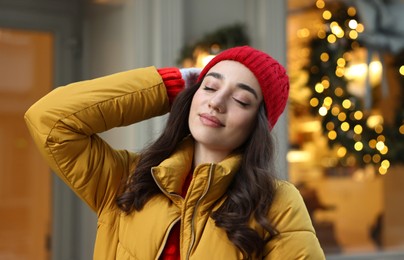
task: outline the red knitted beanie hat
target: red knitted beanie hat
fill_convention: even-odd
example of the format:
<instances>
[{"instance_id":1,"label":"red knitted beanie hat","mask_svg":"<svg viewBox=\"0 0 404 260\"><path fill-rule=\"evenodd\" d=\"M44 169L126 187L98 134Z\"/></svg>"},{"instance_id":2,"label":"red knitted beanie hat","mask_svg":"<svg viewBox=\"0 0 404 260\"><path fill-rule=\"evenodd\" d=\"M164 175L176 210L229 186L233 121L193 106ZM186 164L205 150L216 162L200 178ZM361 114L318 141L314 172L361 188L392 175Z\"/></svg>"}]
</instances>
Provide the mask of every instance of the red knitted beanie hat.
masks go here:
<instances>
[{"instance_id":1,"label":"red knitted beanie hat","mask_svg":"<svg viewBox=\"0 0 404 260\"><path fill-rule=\"evenodd\" d=\"M210 69L216 64L224 60L233 60L241 63L249 69L256 77L261 87L270 129L274 127L279 117L284 110L287 102L289 90L289 80L284 67L277 61L266 53L248 46L239 46L241 47L236 47L225 50L217 55L204 67L199 76L198 81L201 81Z\"/></svg>"}]
</instances>

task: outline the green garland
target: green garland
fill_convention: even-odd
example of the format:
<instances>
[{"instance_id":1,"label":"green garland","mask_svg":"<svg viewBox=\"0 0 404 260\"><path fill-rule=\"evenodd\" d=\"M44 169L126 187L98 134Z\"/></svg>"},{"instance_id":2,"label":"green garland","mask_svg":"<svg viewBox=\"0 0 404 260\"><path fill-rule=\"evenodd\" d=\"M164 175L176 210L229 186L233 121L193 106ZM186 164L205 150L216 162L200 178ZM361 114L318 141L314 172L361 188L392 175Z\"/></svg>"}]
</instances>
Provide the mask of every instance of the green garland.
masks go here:
<instances>
[{"instance_id":1,"label":"green garland","mask_svg":"<svg viewBox=\"0 0 404 260\"><path fill-rule=\"evenodd\" d=\"M188 59L195 60L195 49L204 50L208 53L212 54L216 54L220 51L229 48L237 46L248 45L249 43L249 38L246 32L245 27L241 24L233 24L235 25L230 25L219 28L216 30L205 35L199 40L191 44L186 45L181 49L180 56L177 62L180 65L184 60ZM215 47L219 46L219 49Z\"/></svg>"}]
</instances>

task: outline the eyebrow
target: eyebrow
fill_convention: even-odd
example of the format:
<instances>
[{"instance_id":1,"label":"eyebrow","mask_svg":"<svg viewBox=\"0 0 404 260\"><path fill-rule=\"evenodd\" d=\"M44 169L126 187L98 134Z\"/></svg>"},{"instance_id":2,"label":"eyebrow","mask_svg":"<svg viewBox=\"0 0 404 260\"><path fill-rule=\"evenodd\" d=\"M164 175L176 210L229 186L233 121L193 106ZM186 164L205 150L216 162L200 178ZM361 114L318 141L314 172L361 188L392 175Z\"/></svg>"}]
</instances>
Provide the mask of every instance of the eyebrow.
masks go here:
<instances>
[{"instance_id":1,"label":"eyebrow","mask_svg":"<svg viewBox=\"0 0 404 260\"><path fill-rule=\"evenodd\" d=\"M258 99L258 96L256 92L253 88L246 84L242 83L237 83L236 86L241 89L245 90L251 93L255 96L256 99ZM217 79L222 80L225 78L224 75L216 72L210 72L205 76L211 76Z\"/></svg>"}]
</instances>

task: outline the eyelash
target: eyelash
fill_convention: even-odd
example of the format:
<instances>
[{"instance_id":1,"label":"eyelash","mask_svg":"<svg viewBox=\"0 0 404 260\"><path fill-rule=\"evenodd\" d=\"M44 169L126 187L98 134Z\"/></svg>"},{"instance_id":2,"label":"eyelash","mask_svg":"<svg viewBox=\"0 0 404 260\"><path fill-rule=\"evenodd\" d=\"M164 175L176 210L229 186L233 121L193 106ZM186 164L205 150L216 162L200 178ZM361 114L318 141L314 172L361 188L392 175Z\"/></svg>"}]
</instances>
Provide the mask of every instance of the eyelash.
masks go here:
<instances>
[{"instance_id":1,"label":"eyelash","mask_svg":"<svg viewBox=\"0 0 404 260\"><path fill-rule=\"evenodd\" d=\"M232 99L237 102L237 103L243 107L245 107L249 106L249 104L241 101L235 98ZM206 86L205 86L202 88L206 91L215 91L216 89Z\"/></svg>"},{"instance_id":2,"label":"eyelash","mask_svg":"<svg viewBox=\"0 0 404 260\"><path fill-rule=\"evenodd\" d=\"M205 87L203 89L207 91L213 91L216 90L207 86L203 86Z\"/></svg>"},{"instance_id":3,"label":"eyelash","mask_svg":"<svg viewBox=\"0 0 404 260\"><path fill-rule=\"evenodd\" d=\"M246 107L250 104L241 101L234 98L233 99L243 107Z\"/></svg>"}]
</instances>

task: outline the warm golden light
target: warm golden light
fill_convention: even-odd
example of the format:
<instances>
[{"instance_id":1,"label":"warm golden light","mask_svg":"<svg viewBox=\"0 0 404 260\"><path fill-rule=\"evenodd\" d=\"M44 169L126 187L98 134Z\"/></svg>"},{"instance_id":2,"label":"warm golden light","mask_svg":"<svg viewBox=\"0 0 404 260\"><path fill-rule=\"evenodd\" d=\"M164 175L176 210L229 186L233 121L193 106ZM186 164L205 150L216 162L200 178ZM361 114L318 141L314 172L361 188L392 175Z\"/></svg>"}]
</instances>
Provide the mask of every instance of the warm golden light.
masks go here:
<instances>
[{"instance_id":1,"label":"warm golden light","mask_svg":"<svg viewBox=\"0 0 404 260\"><path fill-rule=\"evenodd\" d=\"M322 0L317 0L316 3L316 7L319 9L321 9L325 7L325 2Z\"/></svg>"},{"instance_id":2,"label":"warm golden light","mask_svg":"<svg viewBox=\"0 0 404 260\"><path fill-rule=\"evenodd\" d=\"M404 134L404 124L400 126L399 129L400 134Z\"/></svg>"},{"instance_id":3,"label":"warm golden light","mask_svg":"<svg viewBox=\"0 0 404 260\"><path fill-rule=\"evenodd\" d=\"M379 169L378 170L380 175L385 175L387 173L387 169L383 167L379 167Z\"/></svg>"},{"instance_id":4,"label":"warm golden light","mask_svg":"<svg viewBox=\"0 0 404 260\"><path fill-rule=\"evenodd\" d=\"M337 22L336 23L335 21L330 24L331 32L336 36L339 38L345 37L344 36L344 32Z\"/></svg>"},{"instance_id":5,"label":"warm golden light","mask_svg":"<svg viewBox=\"0 0 404 260\"><path fill-rule=\"evenodd\" d=\"M345 99L342 103L342 105L345 109L349 109L350 108L352 104L350 100L349 99Z\"/></svg>"},{"instance_id":6,"label":"warm golden light","mask_svg":"<svg viewBox=\"0 0 404 260\"><path fill-rule=\"evenodd\" d=\"M323 104L327 107L330 107L332 104L332 98L330 97L326 97L324 100Z\"/></svg>"},{"instance_id":7,"label":"warm golden light","mask_svg":"<svg viewBox=\"0 0 404 260\"><path fill-rule=\"evenodd\" d=\"M312 133L317 132L322 130L321 122L318 120L311 120L300 124L300 130L303 132Z\"/></svg>"},{"instance_id":8,"label":"warm golden light","mask_svg":"<svg viewBox=\"0 0 404 260\"><path fill-rule=\"evenodd\" d=\"M297 32L297 37L303 39L301 38L306 38L310 36L310 32L308 28L301 28L303 29L299 29Z\"/></svg>"},{"instance_id":9,"label":"warm golden light","mask_svg":"<svg viewBox=\"0 0 404 260\"><path fill-rule=\"evenodd\" d=\"M381 162L381 166L384 168L388 169L390 166L390 162L388 160L384 160Z\"/></svg>"},{"instance_id":10,"label":"warm golden light","mask_svg":"<svg viewBox=\"0 0 404 260\"><path fill-rule=\"evenodd\" d=\"M376 143L378 142L374 139L371 139L369 142L369 147L373 149L376 148Z\"/></svg>"},{"instance_id":11,"label":"warm golden light","mask_svg":"<svg viewBox=\"0 0 404 260\"><path fill-rule=\"evenodd\" d=\"M354 40L358 38L358 32L355 30L351 30L349 33L349 37L352 39L354 39Z\"/></svg>"},{"instance_id":12,"label":"warm golden light","mask_svg":"<svg viewBox=\"0 0 404 260\"><path fill-rule=\"evenodd\" d=\"M360 33L364 32L364 25L360 23L358 23L356 30L359 34Z\"/></svg>"},{"instance_id":13,"label":"warm golden light","mask_svg":"<svg viewBox=\"0 0 404 260\"><path fill-rule=\"evenodd\" d=\"M332 18L332 13L330 11L326 10L327 11L324 11L322 15L325 20L328 20Z\"/></svg>"},{"instance_id":14,"label":"warm golden light","mask_svg":"<svg viewBox=\"0 0 404 260\"><path fill-rule=\"evenodd\" d=\"M382 65L380 61L379 60L375 60L370 63L369 68L365 62L361 63L353 64L347 67L345 73L345 77L349 80L354 80L362 83L363 85L366 81L367 77L369 77L370 84L373 86L380 84L382 77Z\"/></svg>"},{"instance_id":15,"label":"warm golden light","mask_svg":"<svg viewBox=\"0 0 404 260\"><path fill-rule=\"evenodd\" d=\"M365 63L361 63L359 64L353 64L348 67L346 71L345 76L348 80L360 79L365 77L367 73L367 66Z\"/></svg>"},{"instance_id":16,"label":"warm golden light","mask_svg":"<svg viewBox=\"0 0 404 260\"><path fill-rule=\"evenodd\" d=\"M338 114L338 120L342 122L346 120L347 116L346 117L346 113L342 112Z\"/></svg>"},{"instance_id":17,"label":"warm golden light","mask_svg":"<svg viewBox=\"0 0 404 260\"><path fill-rule=\"evenodd\" d=\"M363 117L363 112L361 111L356 111L354 114L354 118L357 120L361 120Z\"/></svg>"},{"instance_id":18,"label":"warm golden light","mask_svg":"<svg viewBox=\"0 0 404 260\"><path fill-rule=\"evenodd\" d=\"M375 127L375 132L379 134L381 134L383 131L383 126L380 124Z\"/></svg>"},{"instance_id":19,"label":"warm golden light","mask_svg":"<svg viewBox=\"0 0 404 260\"><path fill-rule=\"evenodd\" d=\"M380 135L377 137L377 141L380 142L385 142L385 140L386 140L384 135Z\"/></svg>"},{"instance_id":20,"label":"warm golden light","mask_svg":"<svg viewBox=\"0 0 404 260\"><path fill-rule=\"evenodd\" d=\"M310 101L310 105L313 107L317 107L319 104L319 100L318 99L314 97L315 98L311 98Z\"/></svg>"},{"instance_id":21,"label":"warm golden light","mask_svg":"<svg viewBox=\"0 0 404 260\"><path fill-rule=\"evenodd\" d=\"M337 61L337 65L340 67L344 67L346 64L346 60L343 58L339 58Z\"/></svg>"},{"instance_id":22,"label":"warm golden light","mask_svg":"<svg viewBox=\"0 0 404 260\"><path fill-rule=\"evenodd\" d=\"M404 65L402 65L401 67L400 65L399 72L400 74L404 76Z\"/></svg>"},{"instance_id":23,"label":"warm golden light","mask_svg":"<svg viewBox=\"0 0 404 260\"><path fill-rule=\"evenodd\" d=\"M369 116L366 123L367 123L368 127L372 128L376 128L376 126L381 124L383 123L383 119L381 115L373 115Z\"/></svg>"},{"instance_id":24,"label":"warm golden light","mask_svg":"<svg viewBox=\"0 0 404 260\"><path fill-rule=\"evenodd\" d=\"M343 77L345 73L345 69L344 68L338 67L335 72L336 76L341 77Z\"/></svg>"},{"instance_id":25,"label":"warm golden light","mask_svg":"<svg viewBox=\"0 0 404 260\"><path fill-rule=\"evenodd\" d=\"M355 133L357 134L361 134L363 130L363 127L360 125L355 125L354 130Z\"/></svg>"},{"instance_id":26,"label":"warm golden light","mask_svg":"<svg viewBox=\"0 0 404 260\"><path fill-rule=\"evenodd\" d=\"M330 121L330 123L329 121L326 125L326 129L330 131L334 129L335 127L334 123Z\"/></svg>"},{"instance_id":27,"label":"warm golden light","mask_svg":"<svg viewBox=\"0 0 404 260\"><path fill-rule=\"evenodd\" d=\"M325 52L320 55L320 59L324 62L327 62L329 59L329 54Z\"/></svg>"},{"instance_id":28,"label":"warm golden light","mask_svg":"<svg viewBox=\"0 0 404 260\"><path fill-rule=\"evenodd\" d=\"M351 16L355 16L356 14L356 9L353 7L349 7L347 11L348 15Z\"/></svg>"},{"instance_id":29,"label":"warm golden light","mask_svg":"<svg viewBox=\"0 0 404 260\"><path fill-rule=\"evenodd\" d=\"M334 91L335 95L339 97L343 95L344 94L344 90L340 87L337 87Z\"/></svg>"},{"instance_id":30,"label":"warm golden light","mask_svg":"<svg viewBox=\"0 0 404 260\"><path fill-rule=\"evenodd\" d=\"M203 66L201 67L205 67L215 56L216 55L208 55L202 58L202 62Z\"/></svg>"},{"instance_id":31,"label":"warm golden light","mask_svg":"<svg viewBox=\"0 0 404 260\"><path fill-rule=\"evenodd\" d=\"M343 122L341 125L341 129L346 132L347 131L350 129L350 126L348 122Z\"/></svg>"},{"instance_id":32,"label":"warm golden light","mask_svg":"<svg viewBox=\"0 0 404 260\"><path fill-rule=\"evenodd\" d=\"M335 106L331 109L331 111L332 115L337 116L340 112L340 111L339 107Z\"/></svg>"},{"instance_id":33,"label":"warm golden light","mask_svg":"<svg viewBox=\"0 0 404 260\"><path fill-rule=\"evenodd\" d=\"M385 145L384 142L380 141L376 143L376 149L380 151L384 149Z\"/></svg>"},{"instance_id":34,"label":"warm golden light","mask_svg":"<svg viewBox=\"0 0 404 260\"><path fill-rule=\"evenodd\" d=\"M339 147L337 151L337 156L341 158L345 156L347 152L346 148L344 147Z\"/></svg>"},{"instance_id":35,"label":"warm golden light","mask_svg":"<svg viewBox=\"0 0 404 260\"><path fill-rule=\"evenodd\" d=\"M337 136L337 135L336 131L333 130L328 133L328 138L331 140L335 140Z\"/></svg>"},{"instance_id":36,"label":"warm golden light","mask_svg":"<svg viewBox=\"0 0 404 260\"><path fill-rule=\"evenodd\" d=\"M321 83L326 90L330 85L330 83L328 79L323 79L321 82Z\"/></svg>"},{"instance_id":37,"label":"warm golden light","mask_svg":"<svg viewBox=\"0 0 404 260\"><path fill-rule=\"evenodd\" d=\"M191 61L192 67L204 68L203 67L205 66L203 61L205 57L206 57L210 54L207 51L198 47L193 51L193 57L195 57L195 60L193 61Z\"/></svg>"},{"instance_id":38,"label":"warm golden light","mask_svg":"<svg viewBox=\"0 0 404 260\"><path fill-rule=\"evenodd\" d=\"M335 43L337 39L335 35L331 34L327 37L327 41L330 43Z\"/></svg>"},{"instance_id":39,"label":"warm golden light","mask_svg":"<svg viewBox=\"0 0 404 260\"><path fill-rule=\"evenodd\" d=\"M372 75L376 75L381 78L383 68L382 67L382 63L378 60L374 60L376 61L372 61L369 65L369 73Z\"/></svg>"},{"instance_id":40,"label":"warm golden light","mask_svg":"<svg viewBox=\"0 0 404 260\"><path fill-rule=\"evenodd\" d=\"M310 153L306 151L304 151L292 150L287 153L287 157L286 157L288 162L292 163L303 162L307 162L313 159Z\"/></svg>"},{"instance_id":41,"label":"warm golden light","mask_svg":"<svg viewBox=\"0 0 404 260\"><path fill-rule=\"evenodd\" d=\"M324 87L321 83L317 83L315 86L315 91L318 93L322 93L324 91Z\"/></svg>"},{"instance_id":42,"label":"warm golden light","mask_svg":"<svg viewBox=\"0 0 404 260\"><path fill-rule=\"evenodd\" d=\"M358 142L355 143L354 148L356 151L361 151L363 148L363 143L358 141Z\"/></svg>"}]
</instances>

